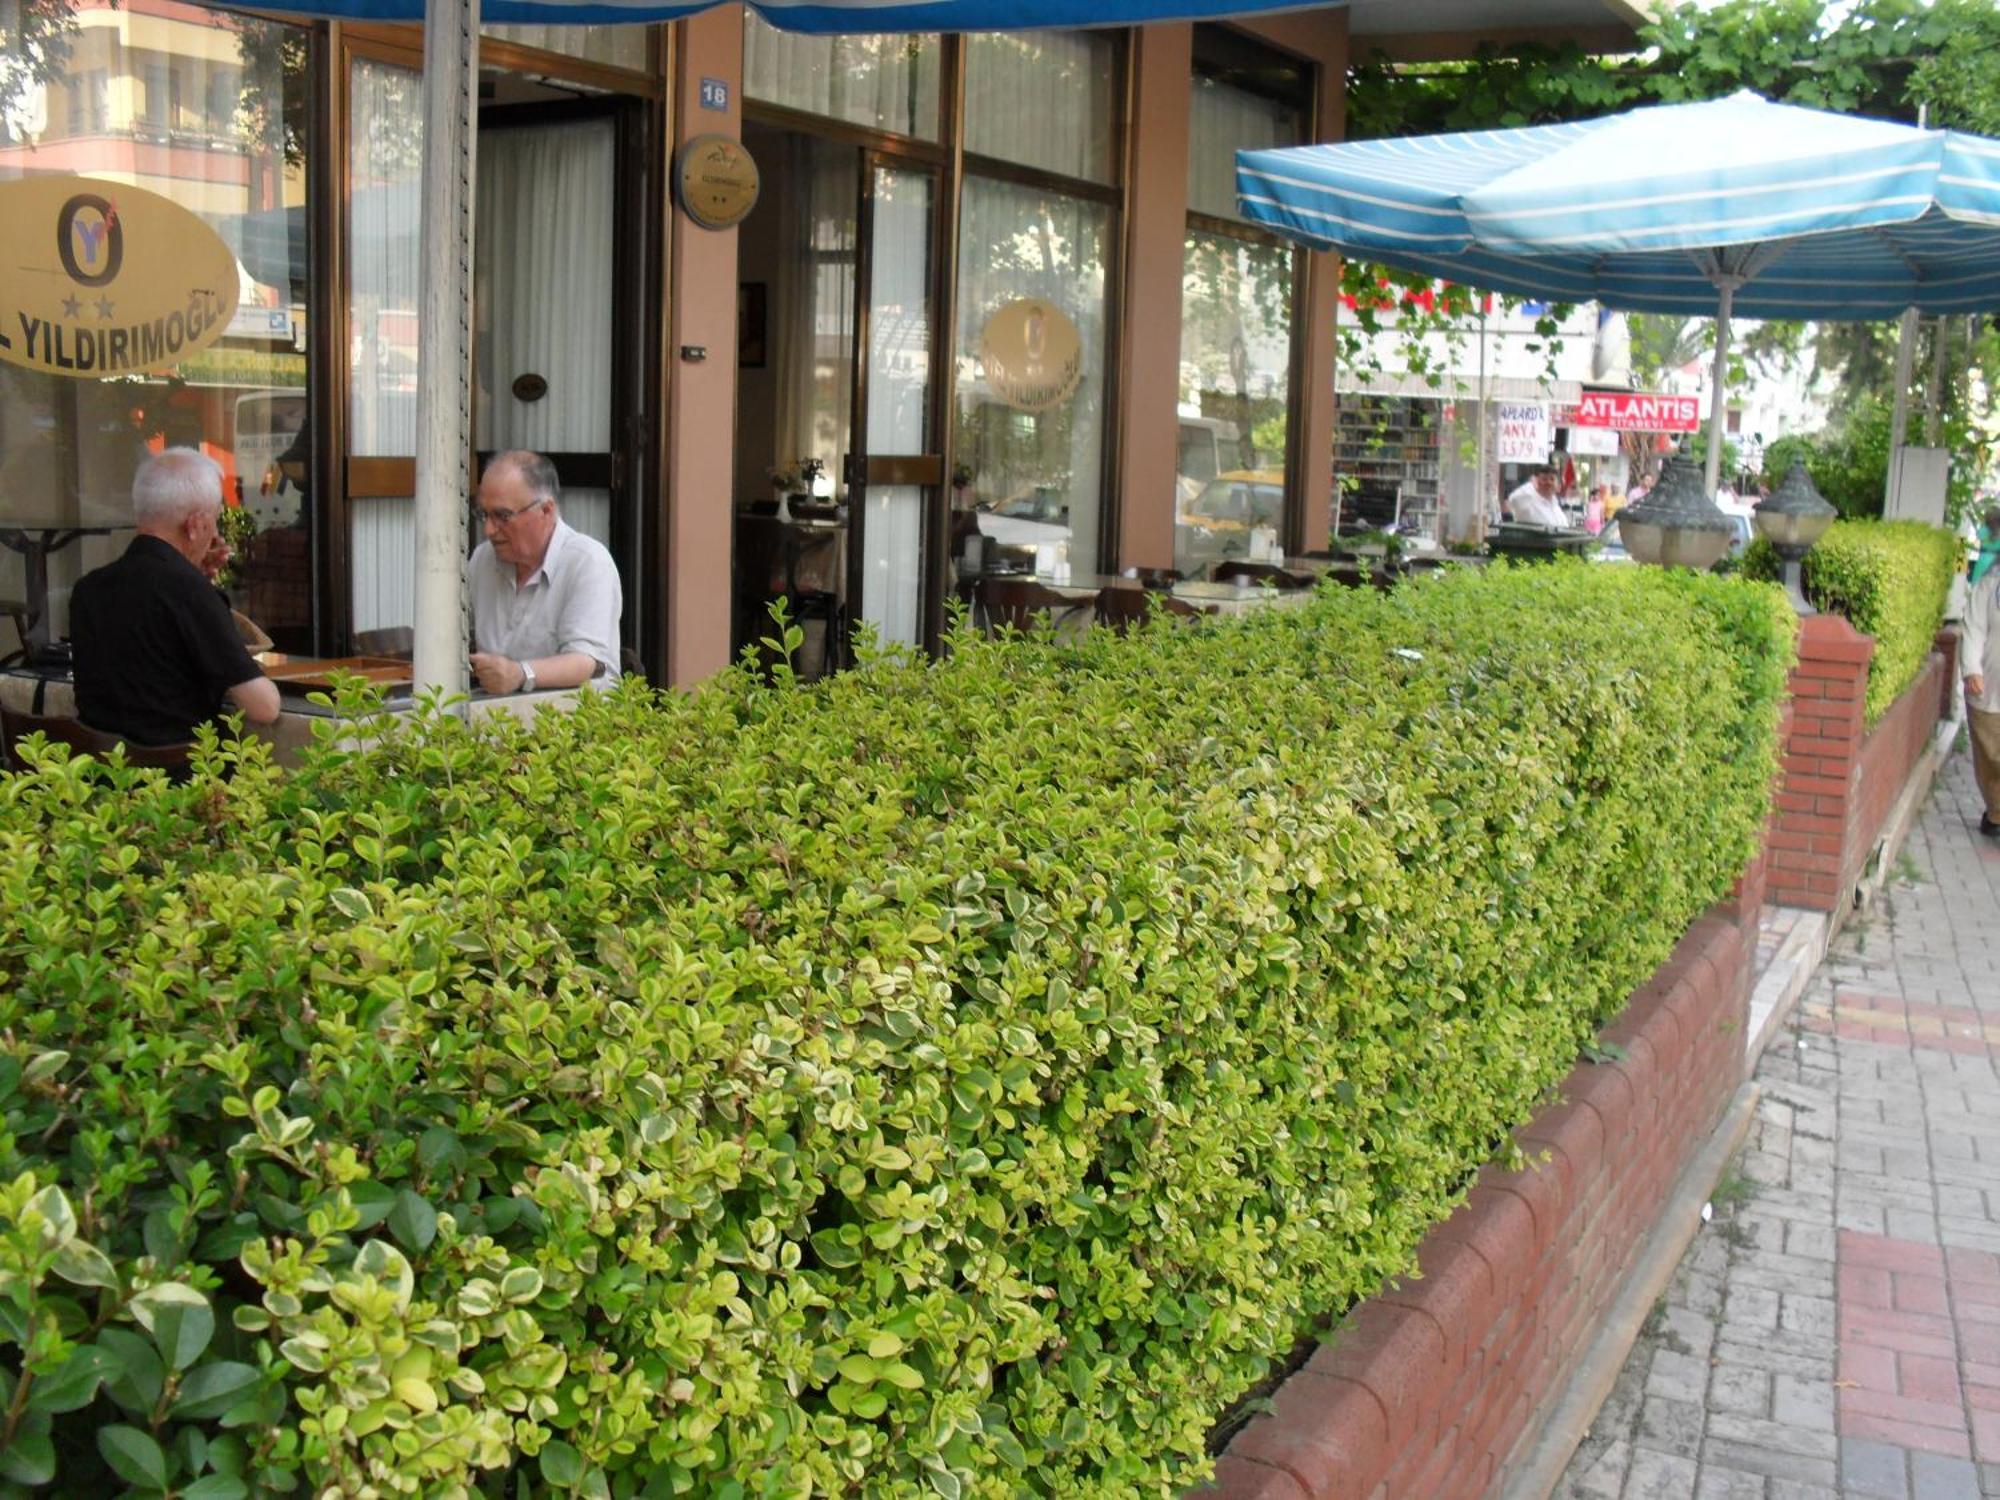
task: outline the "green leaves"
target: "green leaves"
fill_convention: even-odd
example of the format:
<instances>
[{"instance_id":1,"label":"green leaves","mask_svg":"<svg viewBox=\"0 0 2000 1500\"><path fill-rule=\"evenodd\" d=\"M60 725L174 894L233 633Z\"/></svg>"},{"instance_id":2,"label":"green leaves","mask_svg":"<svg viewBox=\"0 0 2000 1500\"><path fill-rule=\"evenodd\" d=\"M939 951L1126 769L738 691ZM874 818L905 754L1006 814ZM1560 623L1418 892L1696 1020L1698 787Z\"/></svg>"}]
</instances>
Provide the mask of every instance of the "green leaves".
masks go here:
<instances>
[{"instance_id":1,"label":"green leaves","mask_svg":"<svg viewBox=\"0 0 2000 1500\"><path fill-rule=\"evenodd\" d=\"M164 1491L169 1481L166 1455L152 1437L132 1426L116 1423L100 1429L97 1435L97 1448L113 1472L132 1486Z\"/></svg>"},{"instance_id":2,"label":"green leaves","mask_svg":"<svg viewBox=\"0 0 2000 1500\"><path fill-rule=\"evenodd\" d=\"M1636 570L1552 566L1315 597L1291 612L1073 641L958 639L936 665L878 653L862 671L776 690L734 671L693 696L621 691L529 725L367 721L282 779L251 758L228 775L102 794L102 768L28 772L0 791L1 1012L0 1266L39 1314L0 1297L0 1406L31 1367L28 1408L0 1475L56 1493L127 1485L210 1500L375 1483L402 1493L1076 1495L1169 1492L1197 1482L1207 1426L1321 1318L1405 1267L1415 1243L1593 1032L1738 872L1763 820L1793 622L1774 589Z\"/></svg>"},{"instance_id":3,"label":"green leaves","mask_svg":"<svg viewBox=\"0 0 2000 1500\"><path fill-rule=\"evenodd\" d=\"M206 1348L215 1330L214 1314L205 1297L184 1284L168 1283L146 1289L133 1299L129 1308L141 1326L150 1332L168 1371L180 1371L192 1364Z\"/></svg>"}]
</instances>

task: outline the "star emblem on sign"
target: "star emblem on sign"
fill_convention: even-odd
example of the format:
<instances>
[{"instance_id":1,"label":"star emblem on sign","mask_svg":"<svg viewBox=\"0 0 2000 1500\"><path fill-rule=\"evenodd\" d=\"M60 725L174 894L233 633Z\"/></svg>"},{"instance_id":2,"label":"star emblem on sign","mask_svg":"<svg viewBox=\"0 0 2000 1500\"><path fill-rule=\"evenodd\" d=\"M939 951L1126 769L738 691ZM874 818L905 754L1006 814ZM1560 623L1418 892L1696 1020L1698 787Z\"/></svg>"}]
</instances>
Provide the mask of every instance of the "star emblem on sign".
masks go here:
<instances>
[{"instance_id":1,"label":"star emblem on sign","mask_svg":"<svg viewBox=\"0 0 2000 1500\"><path fill-rule=\"evenodd\" d=\"M109 297L100 297L95 304L100 319L108 321L114 319L114 303Z\"/></svg>"},{"instance_id":2,"label":"star emblem on sign","mask_svg":"<svg viewBox=\"0 0 2000 1500\"><path fill-rule=\"evenodd\" d=\"M77 297L72 295L64 298L62 306L65 318L76 319L80 317L81 304Z\"/></svg>"}]
</instances>

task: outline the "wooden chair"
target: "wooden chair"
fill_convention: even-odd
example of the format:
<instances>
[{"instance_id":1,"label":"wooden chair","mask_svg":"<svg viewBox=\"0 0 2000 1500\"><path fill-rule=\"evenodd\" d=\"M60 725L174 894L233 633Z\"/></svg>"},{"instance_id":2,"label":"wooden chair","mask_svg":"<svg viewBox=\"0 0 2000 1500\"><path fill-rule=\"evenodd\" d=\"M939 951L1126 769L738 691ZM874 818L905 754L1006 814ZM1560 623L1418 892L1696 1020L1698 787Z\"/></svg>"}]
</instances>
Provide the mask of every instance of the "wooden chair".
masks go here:
<instances>
[{"instance_id":1,"label":"wooden chair","mask_svg":"<svg viewBox=\"0 0 2000 1500\"><path fill-rule=\"evenodd\" d=\"M15 751L18 740L39 731L51 740L65 744L78 753L104 757L122 745L127 764L184 772L188 767L190 746L186 743L163 746L143 746L91 727L72 717L29 713L0 706L0 756L9 768L18 769L23 765Z\"/></svg>"},{"instance_id":2,"label":"wooden chair","mask_svg":"<svg viewBox=\"0 0 2000 1500\"><path fill-rule=\"evenodd\" d=\"M352 645L356 654L389 658L409 659L413 652L413 626L395 626L355 632Z\"/></svg>"},{"instance_id":3,"label":"wooden chair","mask_svg":"<svg viewBox=\"0 0 2000 1500\"><path fill-rule=\"evenodd\" d=\"M0 667L26 658L28 633L34 622L32 613L25 601L7 597L0 597L0 617L6 617L12 622L17 640L15 649L0 657Z\"/></svg>"},{"instance_id":4,"label":"wooden chair","mask_svg":"<svg viewBox=\"0 0 2000 1500\"><path fill-rule=\"evenodd\" d=\"M1048 615L1058 632L1074 628L1080 620L1086 622L1096 614L1103 590L1081 598L1048 587L1031 578L989 576L979 579L975 593L975 608L989 633L997 633L1010 626L1025 633L1032 629L1037 616Z\"/></svg>"}]
</instances>

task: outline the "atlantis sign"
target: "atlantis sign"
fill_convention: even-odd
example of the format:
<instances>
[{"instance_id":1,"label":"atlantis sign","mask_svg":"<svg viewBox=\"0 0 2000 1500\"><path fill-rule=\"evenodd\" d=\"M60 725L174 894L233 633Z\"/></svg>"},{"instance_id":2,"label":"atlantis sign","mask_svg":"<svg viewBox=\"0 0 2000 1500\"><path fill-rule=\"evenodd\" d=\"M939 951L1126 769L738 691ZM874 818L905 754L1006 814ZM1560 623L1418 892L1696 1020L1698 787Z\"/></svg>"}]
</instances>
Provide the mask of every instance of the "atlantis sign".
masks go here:
<instances>
[{"instance_id":1,"label":"atlantis sign","mask_svg":"<svg viewBox=\"0 0 2000 1500\"><path fill-rule=\"evenodd\" d=\"M64 175L0 181L0 359L30 369L73 378L100 378L169 368L212 344L226 332L237 307L239 279L235 258L220 238L196 215L161 196L122 183Z\"/></svg>"},{"instance_id":2,"label":"atlantis sign","mask_svg":"<svg viewBox=\"0 0 2000 1500\"><path fill-rule=\"evenodd\" d=\"M1689 395L1642 393L1594 392L1586 394L1560 418L1561 425L1638 432L1694 432L1700 427L1699 398Z\"/></svg>"}]
</instances>

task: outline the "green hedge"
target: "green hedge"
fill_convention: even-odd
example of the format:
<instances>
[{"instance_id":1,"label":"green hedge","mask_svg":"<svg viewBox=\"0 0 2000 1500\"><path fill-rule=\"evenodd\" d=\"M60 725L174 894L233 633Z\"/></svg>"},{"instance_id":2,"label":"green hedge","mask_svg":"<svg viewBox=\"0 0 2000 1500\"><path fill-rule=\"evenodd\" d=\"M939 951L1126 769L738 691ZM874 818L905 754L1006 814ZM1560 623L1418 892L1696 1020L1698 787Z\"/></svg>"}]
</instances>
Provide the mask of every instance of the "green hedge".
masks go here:
<instances>
[{"instance_id":1,"label":"green hedge","mask_svg":"<svg viewBox=\"0 0 2000 1500\"><path fill-rule=\"evenodd\" d=\"M1963 544L1947 530L1916 521L1837 520L1805 559L1802 571L1803 592L1815 608L1844 617L1855 629L1876 639L1866 694L1866 720L1871 726L1904 691L1922 668L1941 625L1952 578L1964 565ZM1768 543L1759 538L1746 550L1743 571L1752 578L1776 579L1781 565Z\"/></svg>"},{"instance_id":2,"label":"green hedge","mask_svg":"<svg viewBox=\"0 0 2000 1500\"><path fill-rule=\"evenodd\" d=\"M1333 589L1301 609L1068 642L963 640L941 665L882 658L816 688L762 687L735 671L695 695L655 697L635 684L529 728L431 723L364 753L322 747L296 775L217 749L189 787L40 751L35 771L0 779L0 1308L0 1476L74 1495L165 1490L196 1500L284 1490L427 1494L1047 1496L1165 1494L1200 1477L1208 1427L1308 1330L1412 1263L1413 1247L1748 856L1765 814L1793 624L1775 589L1655 570L1565 566L1458 574L1381 595Z\"/></svg>"}]
</instances>

